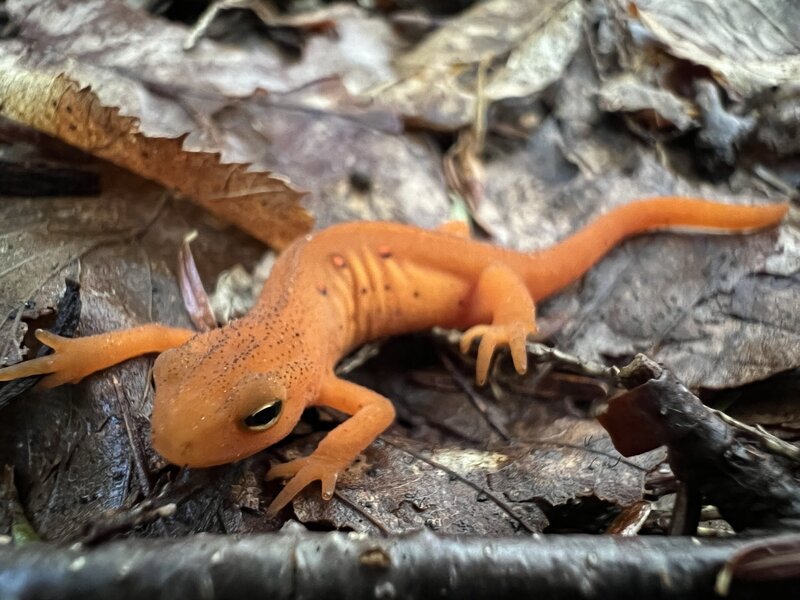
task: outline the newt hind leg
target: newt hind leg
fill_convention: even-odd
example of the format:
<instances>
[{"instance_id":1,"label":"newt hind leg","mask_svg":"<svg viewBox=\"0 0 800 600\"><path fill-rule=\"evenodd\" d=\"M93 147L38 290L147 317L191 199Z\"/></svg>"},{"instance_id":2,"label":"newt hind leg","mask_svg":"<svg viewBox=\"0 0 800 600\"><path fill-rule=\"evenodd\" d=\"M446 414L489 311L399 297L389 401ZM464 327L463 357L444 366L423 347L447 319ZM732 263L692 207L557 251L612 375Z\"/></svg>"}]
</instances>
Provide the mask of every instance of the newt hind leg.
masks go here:
<instances>
[{"instance_id":1,"label":"newt hind leg","mask_svg":"<svg viewBox=\"0 0 800 600\"><path fill-rule=\"evenodd\" d=\"M476 382L482 386L486 381L492 358L498 346L509 346L516 371L523 375L527 369L527 359L526 342L528 336L536 333L535 306L532 298L525 284L516 272L502 263L492 263L480 275L472 297L470 312L474 320L491 319L491 324L476 325L465 331L461 338L460 345L461 352L466 353L475 339L480 338L476 366Z\"/></svg>"},{"instance_id":2,"label":"newt hind leg","mask_svg":"<svg viewBox=\"0 0 800 600\"><path fill-rule=\"evenodd\" d=\"M323 383L315 405L328 406L352 416L326 435L311 455L271 467L267 475L268 480L279 478L289 480L267 509L268 514L275 514L295 497L301 490L314 481L320 480L323 499L328 500L332 497L339 475L394 421L395 412L392 403L382 396L361 386L338 378L331 374Z\"/></svg>"}]
</instances>

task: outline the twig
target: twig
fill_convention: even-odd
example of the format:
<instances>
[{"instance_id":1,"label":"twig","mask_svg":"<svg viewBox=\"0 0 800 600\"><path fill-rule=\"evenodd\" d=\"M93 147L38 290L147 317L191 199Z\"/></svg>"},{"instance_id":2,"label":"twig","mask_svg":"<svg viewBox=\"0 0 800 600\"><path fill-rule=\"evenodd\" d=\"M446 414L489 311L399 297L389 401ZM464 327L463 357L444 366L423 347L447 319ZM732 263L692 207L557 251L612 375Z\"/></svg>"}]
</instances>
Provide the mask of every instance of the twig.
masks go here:
<instances>
[{"instance_id":1,"label":"twig","mask_svg":"<svg viewBox=\"0 0 800 600\"><path fill-rule=\"evenodd\" d=\"M764 447L771 452L785 457L796 462L800 462L800 447L785 441L774 435L768 432L759 426L754 427L741 422L721 411L714 409L709 409L712 413L725 422L730 425L745 432L752 437L763 444Z\"/></svg>"},{"instance_id":2,"label":"twig","mask_svg":"<svg viewBox=\"0 0 800 600\"><path fill-rule=\"evenodd\" d=\"M131 421L131 417L127 395L123 389L116 375L112 375L111 379L115 395L116 405L123 418L124 425L130 446L131 455L137 472L140 487L145 497L149 497L152 492L149 477L143 458L143 451L139 442L139 438L134 432L135 426Z\"/></svg>"},{"instance_id":3,"label":"twig","mask_svg":"<svg viewBox=\"0 0 800 600\"><path fill-rule=\"evenodd\" d=\"M487 405L474 388L473 384L461 373L458 370L450 359L440 349L437 354L450 375L457 385L469 399L477 411L491 428L497 432L506 442L510 442L512 438L503 425L495 420L489 412Z\"/></svg>"},{"instance_id":4,"label":"twig","mask_svg":"<svg viewBox=\"0 0 800 600\"><path fill-rule=\"evenodd\" d=\"M708 501L718 507L721 515L736 529L782 530L800 528L800 486L796 477L797 459L793 450L753 428L743 429L706 406L666 369L641 354L631 364L620 370L618 379L630 391L611 400L605 413L598 416L619 451L628 456L649 450L660 445L667 445L668 459L673 472L682 482L692 487ZM761 447L751 440L756 435Z\"/></svg>"},{"instance_id":5,"label":"twig","mask_svg":"<svg viewBox=\"0 0 800 600\"><path fill-rule=\"evenodd\" d=\"M459 473L445 466L414 451L390 441L384 437L380 437L383 442L395 448L412 456L416 459L426 463L433 467L442 471L473 488L473 489L489 498L500 508L505 512L523 528L530 533L539 533L529 525L514 512L511 507L497 495L483 487L473 482Z\"/></svg>"}]
</instances>

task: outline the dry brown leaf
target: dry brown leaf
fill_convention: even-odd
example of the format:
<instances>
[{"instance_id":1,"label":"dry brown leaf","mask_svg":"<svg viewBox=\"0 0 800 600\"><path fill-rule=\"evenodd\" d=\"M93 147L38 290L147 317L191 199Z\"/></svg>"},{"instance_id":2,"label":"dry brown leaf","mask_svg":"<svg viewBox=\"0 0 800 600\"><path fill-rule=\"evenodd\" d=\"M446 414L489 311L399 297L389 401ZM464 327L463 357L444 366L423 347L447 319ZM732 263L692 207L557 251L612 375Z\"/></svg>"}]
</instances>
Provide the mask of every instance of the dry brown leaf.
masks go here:
<instances>
[{"instance_id":1,"label":"dry brown leaf","mask_svg":"<svg viewBox=\"0 0 800 600\"><path fill-rule=\"evenodd\" d=\"M249 172L243 164L221 164L217 153L184 151L182 139L154 138L140 134L136 118L119 115L119 109L103 106L91 90L83 89L63 75L52 78L51 74L24 69L6 58L0 70L0 115L26 124L60 139L67 143L184 194L221 218L237 225L258 239L280 248L311 227L311 217L298 203L301 194L290 187L287 182L268 173Z\"/></svg>"}]
</instances>

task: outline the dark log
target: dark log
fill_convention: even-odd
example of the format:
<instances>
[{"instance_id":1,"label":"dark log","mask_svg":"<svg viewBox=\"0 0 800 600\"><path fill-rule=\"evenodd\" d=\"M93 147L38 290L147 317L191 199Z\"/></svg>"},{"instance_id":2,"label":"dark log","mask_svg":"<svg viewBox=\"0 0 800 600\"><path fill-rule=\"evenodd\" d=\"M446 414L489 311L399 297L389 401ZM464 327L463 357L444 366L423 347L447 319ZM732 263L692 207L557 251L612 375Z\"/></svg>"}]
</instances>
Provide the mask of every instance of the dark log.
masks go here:
<instances>
[{"instance_id":1,"label":"dark log","mask_svg":"<svg viewBox=\"0 0 800 600\"><path fill-rule=\"evenodd\" d=\"M668 538L565 536L541 536L495 539L476 537L441 537L427 531L400 538L375 538L357 534L308 532L296 525L279 533L235 539L208 535L176 540L129 539L91 547L60 547L36 542L19 547L0 546L0 597L7 599L126 599L267 598L271 599L310 598L434 598L439 597L498 598L654 598L714 598L714 580L725 561L747 542L741 539L717 540L672 537ZM799 597L800 581L789 580L752 583L733 580L729 598L747 598L769 593L783 597Z\"/></svg>"}]
</instances>

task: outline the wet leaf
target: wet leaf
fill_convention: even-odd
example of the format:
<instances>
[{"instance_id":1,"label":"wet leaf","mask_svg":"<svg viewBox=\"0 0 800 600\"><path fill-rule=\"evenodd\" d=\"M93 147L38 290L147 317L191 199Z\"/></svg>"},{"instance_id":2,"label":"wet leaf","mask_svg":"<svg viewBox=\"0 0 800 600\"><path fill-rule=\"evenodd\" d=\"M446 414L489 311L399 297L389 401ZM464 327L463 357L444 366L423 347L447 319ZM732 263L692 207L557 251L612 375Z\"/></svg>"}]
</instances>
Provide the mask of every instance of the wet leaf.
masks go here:
<instances>
[{"instance_id":1,"label":"wet leaf","mask_svg":"<svg viewBox=\"0 0 800 600\"><path fill-rule=\"evenodd\" d=\"M518 453L515 460L490 478L492 488L503 492L512 500L518 502L542 500L550 506L559 506L585 498L594 498L620 506L629 506L642 498L645 475L663 460L663 453L656 452L633 461L621 458L602 429L594 420L561 417L535 429L536 440L522 452Z\"/></svg>"},{"instance_id":2,"label":"wet leaf","mask_svg":"<svg viewBox=\"0 0 800 600\"><path fill-rule=\"evenodd\" d=\"M800 103L800 90L796 87L785 87L779 89L775 94L762 104L760 117L757 130L757 139L779 156L793 156L800 153L800 115L797 108Z\"/></svg>"},{"instance_id":3,"label":"wet leaf","mask_svg":"<svg viewBox=\"0 0 800 600\"><path fill-rule=\"evenodd\" d=\"M47 201L5 198L0 213L0 241L5 256L21 258L7 263L0 277L3 306L19 315L24 304L37 307L54 306L67 274L81 281L83 310L78 334L88 335L154 321L189 327L172 269L184 235L195 228L201 233L193 249L205 258L199 266L205 276L237 262L252 263L262 248L257 242L230 236L210 225L201 210L188 203L166 202L163 189L112 169L103 171L104 194L96 198L60 198ZM159 463L149 445L149 421L151 394L148 371L153 359L145 356L88 378L78 386L66 386L46 393L35 392L22 397L3 410L0 432L0 454L15 465L18 489L34 528L47 540L73 539L102 512L129 506L129 496L153 494L157 486ZM10 351L19 352L26 321L5 318L1 340Z\"/></svg>"},{"instance_id":4,"label":"wet leaf","mask_svg":"<svg viewBox=\"0 0 800 600\"><path fill-rule=\"evenodd\" d=\"M485 91L486 95L493 100L528 96L541 91L560 77L580 44L583 18L583 3L575 1L569 1L547 6L537 2L537 10L542 11L537 17L545 22L533 32L526 34L511 52L504 68L492 78Z\"/></svg>"},{"instance_id":5,"label":"wet leaf","mask_svg":"<svg viewBox=\"0 0 800 600\"><path fill-rule=\"evenodd\" d=\"M394 220L432 227L446 218L448 206L443 175L440 168L441 154L429 140L403 133L400 121L394 114L376 108L362 98L352 97L337 79L321 81L290 93L256 100L250 105L239 105L236 110L222 111L217 115L217 124L226 131L238 131L237 147L246 154L265 157L295 181L302 181L314 191L306 201L320 227L340 221L361 219Z\"/></svg>"}]
</instances>

